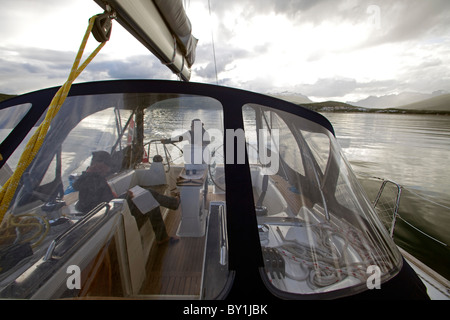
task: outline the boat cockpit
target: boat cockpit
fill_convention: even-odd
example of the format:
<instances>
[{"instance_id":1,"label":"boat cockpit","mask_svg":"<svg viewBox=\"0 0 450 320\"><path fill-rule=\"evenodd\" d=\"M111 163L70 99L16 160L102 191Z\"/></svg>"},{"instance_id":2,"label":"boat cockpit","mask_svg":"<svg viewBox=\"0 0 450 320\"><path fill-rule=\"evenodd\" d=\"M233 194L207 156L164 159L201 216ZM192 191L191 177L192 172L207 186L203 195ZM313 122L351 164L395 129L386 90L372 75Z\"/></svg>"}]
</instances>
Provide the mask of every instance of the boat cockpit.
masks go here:
<instances>
[{"instance_id":1,"label":"boat cockpit","mask_svg":"<svg viewBox=\"0 0 450 320\"><path fill-rule=\"evenodd\" d=\"M20 180L17 190L2 220L0 231L0 297L24 299L134 298L139 299L197 299L256 298L313 299L381 295L422 297L423 290L380 221L342 153L330 123L321 115L291 103L255 93L205 84L150 80L120 80L74 84L65 102L51 124L42 146ZM51 88L19 96L0 103L1 164L0 183L3 186L20 163L21 152L29 152L25 146L44 118L46 109L58 88ZM94 177L107 185L98 186Z\"/></svg>"}]
</instances>

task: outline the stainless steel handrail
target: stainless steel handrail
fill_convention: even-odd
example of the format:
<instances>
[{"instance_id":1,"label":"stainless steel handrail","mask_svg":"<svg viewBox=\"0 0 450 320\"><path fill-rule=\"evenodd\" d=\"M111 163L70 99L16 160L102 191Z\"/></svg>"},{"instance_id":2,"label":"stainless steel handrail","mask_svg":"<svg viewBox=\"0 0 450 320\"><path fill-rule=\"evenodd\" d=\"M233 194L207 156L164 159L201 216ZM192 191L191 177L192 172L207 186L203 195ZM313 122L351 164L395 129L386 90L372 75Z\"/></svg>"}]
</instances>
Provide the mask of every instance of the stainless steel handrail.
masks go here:
<instances>
[{"instance_id":1,"label":"stainless steel handrail","mask_svg":"<svg viewBox=\"0 0 450 320\"><path fill-rule=\"evenodd\" d=\"M104 215L105 218L110 209L110 205L105 202L100 204L88 213L81 219L76 223L74 224L64 232L55 238L50 244L43 259L45 262L52 258L55 249L59 242L70 234L84 225L94 216L101 210L106 207L106 211ZM95 225L96 225L104 219L100 219Z\"/></svg>"},{"instance_id":2,"label":"stainless steel handrail","mask_svg":"<svg viewBox=\"0 0 450 320\"><path fill-rule=\"evenodd\" d=\"M397 189L397 194L395 202L395 205L393 209L393 213L391 226L389 232L391 237L393 237L393 235L395 227L399 209L400 201L402 190L402 186L395 182L390 180L384 180L379 190L375 200L373 204L373 206L375 209L380 199L385 187L387 183L390 183L394 185Z\"/></svg>"},{"instance_id":3,"label":"stainless steel handrail","mask_svg":"<svg viewBox=\"0 0 450 320\"><path fill-rule=\"evenodd\" d=\"M224 206L223 204L219 206L220 225L221 223L220 230L220 264L222 265L226 265L227 263L228 242L227 236L226 221L226 215Z\"/></svg>"}]
</instances>

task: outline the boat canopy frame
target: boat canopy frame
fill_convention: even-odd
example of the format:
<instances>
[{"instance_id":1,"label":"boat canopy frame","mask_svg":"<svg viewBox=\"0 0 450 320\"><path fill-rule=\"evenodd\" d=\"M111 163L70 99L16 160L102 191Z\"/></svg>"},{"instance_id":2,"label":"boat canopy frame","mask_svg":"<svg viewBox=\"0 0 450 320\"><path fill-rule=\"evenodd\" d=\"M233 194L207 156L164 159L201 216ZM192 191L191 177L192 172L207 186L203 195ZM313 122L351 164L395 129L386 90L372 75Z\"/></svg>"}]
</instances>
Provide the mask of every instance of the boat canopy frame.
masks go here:
<instances>
[{"instance_id":1,"label":"boat canopy frame","mask_svg":"<svg viewBox=\"0 0 450 320\"><path fill-rule=\"evenodd\" d=\"M220 102L223 108L223 129L245 130L243 107L247 105L255 105L266 106L282 113L295 115L318 125L334 137L335 133L331 124L324 116L299 105L261 94L238 89L198 83L158 80L112 80L74 84L68 95L73 104L78 97L82 100L90 95L103 95L102 104L96 105L95 111L91 108L73 110L75 116L72 124L64 123L64 133L57 140L61 143L73 127L86 116L115 105L108 102L108 97L118 94L125 94L123 109L133 108L133 113L142 113L144 108L147 108L156 102L179 96L202 96L211 98ZM227 297L244 298L249 290L258 298L273 298L273 294L282 298L297 297L301 299L334 298L348 295L347 289L339 289L335 291L296 295L271 288L262 275L264 271L264 260L259 237L251 173L247 149L244 163L234 162L225 164L226 195L227 210L226 217L229 249L228 262L229 269L234 275L234 280ZM34 92L0 102L0 110L27 103L33 104L28 112L0 145L0 152L3 156L1 166L19 145L28 132L36 125L58 89L58 87ZM394 277L390 286L397 289L410 279L405 273L412 273L406 264L401 262L399 266L401 276ZM328 176L322 179L322 183L337 184L337 176ZM284 119L291 131L297 130L294 122ZM385 294L375 290L367 293L375 296ZM331 156L329 162L338 163ZM408 292L408 288L401 288L402 292ZM412 281L409 288L417 285ZM328 169L334 164L326 164ZM222 144L226 144L226 136ZM297 141L300 147L302 141ZM238 157L235 149L234 156ZM33 169L33 163L29 169Z\"/></svg>"}]
</instances>

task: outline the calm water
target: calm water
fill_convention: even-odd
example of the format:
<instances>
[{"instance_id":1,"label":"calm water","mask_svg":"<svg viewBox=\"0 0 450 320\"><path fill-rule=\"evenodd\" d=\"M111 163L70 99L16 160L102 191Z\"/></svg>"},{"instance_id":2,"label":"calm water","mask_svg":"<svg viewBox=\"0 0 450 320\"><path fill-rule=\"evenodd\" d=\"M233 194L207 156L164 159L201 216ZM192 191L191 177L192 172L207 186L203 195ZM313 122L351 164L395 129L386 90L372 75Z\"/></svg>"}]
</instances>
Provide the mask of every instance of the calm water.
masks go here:
<instances>
[{"instance_id":1,"label":"calm water","mask_svg":"<svg viewBox=\"0 0 450 320\"><path fill-rule=\"evenodd\" d=\"M380 185L379 180L369 178L373 176L392 180L405 187L400 204L400 216L409 223L445 244L450 245L450 171L449 167L450 157L450 116L385 114L335 113L323 113L333 125L339 142L354 171L361 174L361 181L372 201L375 197ZM450 279L450 248L425 236L399 219L396 226L394 237L396 243ZM433 201L425 201L422 196Z\"/></svg>"}]
</instances>

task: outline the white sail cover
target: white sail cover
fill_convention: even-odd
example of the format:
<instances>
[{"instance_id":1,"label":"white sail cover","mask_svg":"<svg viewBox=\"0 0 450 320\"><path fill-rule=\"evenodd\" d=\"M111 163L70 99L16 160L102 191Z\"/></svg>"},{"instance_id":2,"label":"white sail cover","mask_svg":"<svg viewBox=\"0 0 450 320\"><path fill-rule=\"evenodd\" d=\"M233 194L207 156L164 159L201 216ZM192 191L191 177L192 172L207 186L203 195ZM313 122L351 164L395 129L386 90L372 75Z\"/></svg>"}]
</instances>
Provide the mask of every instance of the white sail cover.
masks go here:
<instances>
[{"instance_id":1,"label":"white sail cover","mask_svg":"<svg viewBox=\"0 0 450 320\"><path fill-rule=\"evenodd\" d=\"M195 51L198 40L192 35L192 28L191 23L185 12L182 2L179 0L170 1L164 0L153 0L170 28L175 35L182 46L185 54L187 62L189 67L191 67L195 61Z\"/></svg>"},{"instance_id":2,"label":"white sail cover","mask_svg":"<svg viewBox=\"0 0 450 320\"><path fill-rule=\"evenodd\" d=\"M186 14L181 0L135 0L131 1L127 0L108 0L107 3L117 15L117 21L138 40L145 46L158 58L183 80L189 81L191 73L191 68L195 60L195 52L198 39L192 36L192 27L189 19ZM106 5L104 1L100 0L94 0L97 4L106 10Z\"/></svg>"}]
</instances>

